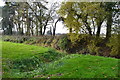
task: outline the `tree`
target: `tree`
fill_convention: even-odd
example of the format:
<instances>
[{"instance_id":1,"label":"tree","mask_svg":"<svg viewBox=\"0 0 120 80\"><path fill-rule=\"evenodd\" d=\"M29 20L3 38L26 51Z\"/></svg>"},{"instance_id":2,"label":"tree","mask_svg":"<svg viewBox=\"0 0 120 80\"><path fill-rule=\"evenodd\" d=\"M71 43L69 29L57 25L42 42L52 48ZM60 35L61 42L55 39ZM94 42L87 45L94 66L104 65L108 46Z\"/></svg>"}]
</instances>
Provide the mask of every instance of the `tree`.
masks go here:
<instances>
[{"instance_id":1,"label":"tree","mask_svg":"<svg viewBox=\"0 0 120 80\"><path fill-rule=\"evenodd\" d=\"M46 15L45 13L47 9L44 5L43 6L41 2L34 2L33 4L29 3L25 3L28 4L29 8L32 10L33 14L34 16L35 14L35 18L38 20L34 21L36 25L36 35L41 34L39 35L44 35L45 31L46 28L45 28L47 24L48 21L45 21L47 16ZM44 32L43 33L43 28L44 28ZM43 0L43 2L44 2L44 1ZM39 26L38 27L38 25L39 25ZM41 31L38 31L39 30ZM44 26L44 27L43 27L43 26Z\"/></svg>"},{"instance_id":2,"label":"tree","mask_svg":"<svg viewBox=\"0 0 120 80\"><path fill-rule=\"evenodd\" d=\"M52 31L50 26L50 30L47 31L47 35L52 35Z\"/></svg>"},{"instance_id":3,"label":"tree","mask_svg":"<svg viewBox=\"0 0 120 80\"><path fill-rule=\"evenodd\" d=\"M56 11L59 7L58 3L53 3L51 6L51 8L47 8L46 5L47 4L49 4L44 0L39 1L41 2L11 2L6 4L3 12L8 12L4 14L7 14L3 16L3 25L4 23L2 30L3 28L5 32L11 32L11 34L14 29L16 31L18 35L25 35L29 36L36 35L36 36L41 35L45 35L46 30L49 26L47 25L54 25L51 30L52 32L52 29L55 36L56 25L59 20L60 20L58 15L57 15ZM14 14L10 14L9 15L9 11L11 13L13 10ZM8 27L8 25L10 26L12 27ZM54 21L58 20L57 21L57 22Z\"/></svg>"},{"instance_id":4,"label":"tree","mask_svg":"<svg viewBox=\"0 0 120 80\"><path fill-rule=\"evenodd\" d=\"M57 24L59 21L63 21L63 18L61 17L59 17L56 21L53 27L53 36L55 36L56 28Z\"/></svg>"},{"instance_id":5,"label":"tree","mask_svg":"<svg viewBox=\"0 0 120 80\"><path fill-rule=\"evenodd\" d=\"M24 30L23 24L24 26L23 22L25 22L24 18L25 19L24 13L25 15L25 10L22 9L25 9L25 4L20 2L18 2L14 4L15 6L15 14L13 19L15 26L16 24L17 32L18 35L23 35L24 34L23 30ZM22 4L24 5L21 5Z\"/></svg>"},{"instance_id":6,"label":"tree","mask_svg":"<svg viewBox=\"0 0 120 80\"><path fill-rule=\"evenodd\" d=\"M52 32L53 34L52 35L55 36L55 31L56 31L57 23L62 20L62 17L59 17L59 15L57 14L57 11L59 7L59 3L56 2L55 3L52 3L50 9L48 10L48 18L46 20L48 24L48 25L52 25L52 27L50 27L51 31L54 31ZM47 25L44 25L47 26ZM50 19L48 20L48 19ZM46 27L45 28L46 28Z\"/></svg>"},{"instance_id":7,"label":"tree","mask_svg":"<svg viewBox=\"0 0 120 80\"><path fill-rule=\"evenodd\" d=\"M120 22L119 18L120 12L116 13L114 13L113 16L114 16L113 19L113 25L114 25L112 29L113 33L116 34L120 34Z\"/></svg>"},{"instance_id":8,"label":"tree","mask_svg":"<svg viewBox=\"0 0 120 80\"><path fill-rule=\"evenodd\" d=\"M36 27L36 35L41 34L39 35L43 35L43 26L44 26L48 25L46 24L47 16L46 12L47 8L42 4L42 2L35 2L31 3L27 2L22 2L22 4L21 6L21 2L9 2L11 3L6 2L6 4L3 9L3 26L2 30L3 28L5 32L11 32L12 34L12 28L13 28L18 31L16 32L20 35L23 35L24 33L29 36L34 34L34 27ZM42 1L44 2L46 1Z\"/></svg>"},{"instance_id":9,"label":"tree","mask_svg":"<svg viewBox=\"0 0 120 80\"><path fill-rule=\"evenodd\" d=\"M4 30L4 34L11 35L12 35L12 28L14 27L13 22L13 16L15 15L15 11L13 5L12 7L10 2L6 2L6 6L3 7L2 12L2 19L3 17L2 22L2 29Z\"/></svg>"},{"instance_id":10,"label":"tree","mask_svg":"<svg viewBox=\"0 0 120 80\"><path fill-rule=\"evenodd\" d=\"M92 30L93 32L92 28L96 26L97 30L96 36L98 36L99 38L101 27L102 24L105 19L107 13L106 13L104 8L101 7L101 4L103 3L97 2L98 3L92 2L67 2L62 4L60 9L59 12L60 16L64 17L65 19L65 25L71 30L73 30L70 32L76 33L80 33L82 31L88 32L88 34L92 36ZM90 26L93 25L95 26Z\"/></svg>"},{"instance_id":11,"label":"tree","mask_svg":"<svg viewBox=\"0 0 120 80\"><path fill-rule=\"evenodd\" d=\"M111 32L113 20L113 12L116 12L114 13L119 12L115 9L114 8L116 4L117 6L117 2L106 2L104 5L104 7L107 13L108 13L107 16L107 24L106 28L107 26L106 35L106 40L108 40L111 36ZM119 3L118 2L118 4L119 4Z\"/></svg>"}]
</instances>

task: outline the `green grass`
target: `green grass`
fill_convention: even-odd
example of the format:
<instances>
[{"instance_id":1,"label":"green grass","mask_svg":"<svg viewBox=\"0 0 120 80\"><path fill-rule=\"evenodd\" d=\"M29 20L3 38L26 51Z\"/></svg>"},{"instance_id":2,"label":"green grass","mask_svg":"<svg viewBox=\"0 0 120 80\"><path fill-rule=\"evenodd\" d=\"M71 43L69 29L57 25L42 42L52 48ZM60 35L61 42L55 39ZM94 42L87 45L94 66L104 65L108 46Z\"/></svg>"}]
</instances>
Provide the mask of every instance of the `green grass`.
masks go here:
<instances>
[{"instance_id":1,"label":"green grass","mask_svg":"<svg viewBox=\"0 0 120 80\"><path fill-rule=\"evenodd\" d=\"M2 47L3 67L3 73L4 71L3 77L10 78L28 78L32 77L41 78L49 78L47 77L54 78L117 78L118 74L118 61L119 59L104 57L88 55L74 54L67 55L65 56L62 54L53 50L53 49L36 46L30 45L21 44L17 43L5 42L0 43L4 46Z\"/></svg>"},{"instance_id":2,"label":"green grass","mask_svg":"<svg viewBox=\"0 0 120 80\"><path fill-rule=\"evenodd\" d=\"M16 43L6 42L0 42L0 46L2 43L2 60L3 74L4 72L3 77L15 77L14 73L15 74L16 73L18 74L20 72L27 72L35 69L41 66L41 64L46 63L48 63L55 60L56 59L57 59L62 56L62 54L54 50L54 49L42 47L32 45L28 45ZM20 77L22 76L17 75Z\"/></svg>"},{"instance_id":3,"label":"green grass","mask_svg":"<svg viewBox=\"0 0 120 80\"><path fill-rule=\"evenodd\" d=\"M46 72L46 75L41 77L46 78L46 77L57 78L117 78L118 76L118 59L108 58L97 56L86 55L72 54L73 55L69 55L64 57L57 61L53 63L49 64L50 66L51 67L47 68L45 74ZM36 77L40 77L38 76L40 75L36 76ZM41 72L40 74L42 74Z\"/></svg>"},{"instance_id":4,"label":"green grass","mask_svg":"<svg viewBox=\"0 0 120 80\"><path fill-rule=\"evenodd\" d=\"M3 56L2 54L3 58L15 59L13 60L18 59L23 59L28 58L32 56L40 53L44 53L44 52L48 51L48 48L40 47L32 45L28 45L16 43L6 42L2 42L2 50Z\"/></svg>"}]
</instances>

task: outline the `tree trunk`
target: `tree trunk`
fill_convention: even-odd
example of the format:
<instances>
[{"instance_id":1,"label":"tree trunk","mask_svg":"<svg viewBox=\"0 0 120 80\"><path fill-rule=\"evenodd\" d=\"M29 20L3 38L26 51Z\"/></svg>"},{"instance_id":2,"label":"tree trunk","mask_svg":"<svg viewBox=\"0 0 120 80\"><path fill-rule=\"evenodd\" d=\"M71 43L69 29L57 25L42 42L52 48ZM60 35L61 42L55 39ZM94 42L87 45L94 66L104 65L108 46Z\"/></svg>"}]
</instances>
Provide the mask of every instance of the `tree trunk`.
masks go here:
<instances>
[{"instance_id":1,"label":"tree trunk","mask_svg":"<svg viewBox=\"0 0 120 80\"><path fill-rule=\"evenodd\" d=\"M33 37L34 33L33 26L33 22L31 20L31 34Z\"/></svg>"},{"instance_id":2,"label":"tree trunk","mask_svg":"<svg viewBox=\"0 0 120 80\"><path fill-rule=\"evenodd\" d=\"M30 36L30 22L28 17L27 20L27 35Z\"/></svg>"},{"instance_id":3,"label":"tree trunk","mask_svg":"<svg viewBox=\"0 0 120 80\"><path fill-rule=\"evenodd\" d=\"M90 27L88 23L87 22L86 20L84 23L84 25L85 25L87 30L88 30L89 35L92 36L92 32Z\"/></svg>"},{"instance_id":4,"label":"tree trunk","mask_svg":"<svg viewBox=\"0 0 120 80\"><path fill-rule=\"evenodd\" d=\"M90 26L88 24L86 27L88 31L90 36L92 36L92 32Z\"/></svg>"},{"instance_id":5,"label":"tree trunk","mask_svg":"<svg viewBox=\"0 0 120 80\"><path fill-rule=\"evenodd\" d=\"M53 36L55 36L55 33L56 29L54 27L53 29Z\"/></svg>"},{"instance_id":6,"label":"tree trunk","mask_svg":"<svg viewBox=\"0 0 120 80\"><path fill-rule=\"evenodd\" d=\"M48 18L45 23L44 28L43 35L45 35L46 28L49 20L49 18Z\"/></svg>"},{"instance_id":7,"label":"tree trunk","mask_svg":"<svg viewBox=\"0 0 120 80\"><path fill-rule=\"evenodd\" d=\"M24 25L22 21L21 25L22 23L21 31L21 35L24 35L23 28L24 28L23 25Z\"/></svg>"},{"instance_id":8,"label":"tree trunk","mask_svg":"<svg viewBox=\"0 0 120 80\"><path fill-rule=\"evenodd\" d=\"M10 26L8 29L8 35L12 35L12 28Z\"/></svg>"},{"instance_id":9,"label":"tree trunk","mask_svg":"<svg viewBox=\"0 0 120 80\"><path fill-rule=\"evenodd\" d=\"M37 19L35 23L36 25L36 33L35 33L37 37L38 35L38 22Z\"/></svg>"},{"instance_id":10,"label":"tree trunk","mask_svg":"<svg viewBox=\"0 0 120 80\"><path fill-rule=\"evenodd\" d=\"M88 13L85 17L84 15L84 19L83 17L82 20L85 26L88 31L89 35L92 36L92 33L90 25L88 24L87 19Z\"/></svg>"},{"instance_id":11,"label":"tree trunk","mask_svg":"<svg viewBox=\"0 0 120 80\"><path fill-rule=\"evenodd\" d=\"M107 25L106 36L106 40L108 40L111 36L111 32L112 20L112 11L111 11L108 16L107 19Z\"/></svg>"},{"instance_id":12,"label":"tree trunk","mask_svg":"<svg viewBox=\"0 0 120 80\"><path fill-rule=\"evenodd\" d=\"M56 26L59 20L59 18L55 23L55 25L53 29L53 36L55 36Z\"/></svg>"},{"instance_id":13,"label":"tree trunk","mask_svg":"<svg viewBox=\"0 0 120 80\"><path fill-rule=\"evenodd\" d=\"M38 25L36 25L36 36L38 36Z\"/></svg>"},{"instance_id":14,"label":"tree trunk","mask_svg":"<svg viewBox=\"0 0 120 80\"><path fill-rule=\"evenodd\" d=\"M50 34L52 37L52 28L50 26Z\"/></svg>"},{"instance_id":15,"label":"tree trunk","mask_svg":"<svg viewBox=\"0 0 120 80\"><path fill-rule=\"evenodd\" d=\"M100 34L102 22L98 23L97 34L96 32L96 37L100 37Z\"/></svg>"},{"instance_id":16,"label":"tree trunk","mask_svg":"<svg viewBox=\"0 0 120 80\"><path fill-rule=\"evenodd\" d=\"M69 28L69 33L72 33L72 28Z\"/></svg>"},{"instance_id":17,"label":"tree trunk","mask_svg":"<svg viewBox=\"0 0 120 80\"><path fill-rule=\"evenodd\" d=\"M12 35L12 31L13 23L14 22L10 21L8 30L8 34L11 35Z\"/></svg>"},{"instance_id":18,"label":"tree trunk","mask_svg":"<svg viewBox=\"0 0 120 80\"><path fill-rule=\"evenodd\" d=\"M22 35L21 34L20 22L18 22L18 35Z\"/></svg>"},{"instance_id":19,"label":"tree trunk","mask_svg":"<svg viewBox=\"0 0 120 80\"><path fill-rule=\"evenodd\" d=\"M92 23L94 28L93 29L93 35L95 35L95 24L93 19L92 18Z\"/></svg>"},{"instance_id":20,"label":"tree trunk","mask_svg":"<svg viewBox=\"0 0 120 80\"><path fill-rule=\"evenodd\" d=\"M40 25L40 31L39 32L41 36L42 34L42 25Z\"/></svg>"}]
</instances>

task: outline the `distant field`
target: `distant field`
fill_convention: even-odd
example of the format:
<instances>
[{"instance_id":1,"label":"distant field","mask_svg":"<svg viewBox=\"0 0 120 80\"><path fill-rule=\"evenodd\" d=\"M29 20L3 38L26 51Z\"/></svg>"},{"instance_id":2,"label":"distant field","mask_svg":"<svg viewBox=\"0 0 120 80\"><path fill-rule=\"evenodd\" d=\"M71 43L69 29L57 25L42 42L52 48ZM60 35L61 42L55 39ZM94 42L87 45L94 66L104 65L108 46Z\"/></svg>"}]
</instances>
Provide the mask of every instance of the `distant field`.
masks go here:
<instances>
[{"instance_id":1,"label":"distant field","mask_svg":"<svg viewBox=\"0 0 120 80\"><path fill-rule=\"evenodd\" d=\"M28 78L32 77L39 78L117 78L118 76L118 61L119 59L110 58L106 57L94 56L88 55L74 54L66 55L66 56L62 53L60 53L50 48L41 47L37 46L21 44L17 43L5 42L0 42L3 46L2 47L2 57L3 64L2 62L3 70L3 77L6 78Z\"/></svg>"}]
</instances>

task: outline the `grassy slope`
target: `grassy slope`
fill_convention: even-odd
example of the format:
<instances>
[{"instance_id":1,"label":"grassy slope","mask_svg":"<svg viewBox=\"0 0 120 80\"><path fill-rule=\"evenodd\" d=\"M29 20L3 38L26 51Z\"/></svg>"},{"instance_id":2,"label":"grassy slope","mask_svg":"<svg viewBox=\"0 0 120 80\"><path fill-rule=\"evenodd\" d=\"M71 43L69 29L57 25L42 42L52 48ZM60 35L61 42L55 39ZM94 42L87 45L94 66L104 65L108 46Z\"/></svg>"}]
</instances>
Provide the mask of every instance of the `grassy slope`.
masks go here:
<instances>
[{"instance_id":1,"label":"grassy slope","mask_svg":"<svg viewBox=\"0 0 120 80\"><path fill-rule=\"evenodd\" d=\"M118 75L118 59L108 58L96 56L87 55L71 54L73 55L69 55L62 58L60 60L50 64L48 65L55 65L51 67L51 66L47 69L46 70L47 75L41 77L48 77L57 78L55 77L59 78L57 77L62 78L116 78ZM39 75L37 76L35 77L37 77L41 76ZM53 69L51 68L54 67Z\"/></svg>"},{"instance_id":2,"label":"grassy slope","mask_svg":"<svg viewBox=\"0 0 120 80\"><path fill-rule=\"evenodd\" d=\"M32 71L24 72L17 71L13 69L11 69L11 73L9 74L7 73L7 69L4 77L20 77L18 78L25 77L35 77L40 78L40 77L44 78L48 77L61 78L103 78L110 77L108 78L114 77L114 78L118 76L118 59L111 58L107 58L98 56L85 55L75 54L71 54L73 55L68 55L60 59L53 62L47 63L46 62L40 67ZM30 58L30 57L40 53L44 53L49 50L47 49L49 48L45 48L36 46L20 44L16 43L4 42L2 43L3 45L2 51L3 53L3 70L4 68L6 69L7 64L4 63L6 63L5 61L9 59L10 60L15 60L13 61L20 59L22 60L26 58Z\"/></svg>"},{"instance_id":3,"label":"grassy slope","mask_svg":"<svg viewBox=\"0 0 120 80\"><path fill-rule=\"evenodd\" d=\"M63 55L59 53L54 51L54 49L42 47L30 45L21 44L17 43L5 42L0 42L0 46L2 43L2 59L3 73L4 71L3 77L22 77L23 75L21 76L17 75L17 76L13 74L21 72L26 72L36 69L34 68L39 68L37 67L42 66L40 64L45 62L46 63L50 62L54 60L60 56Z\"/></svg>"},{"instance_id":4,"label":"grassy slope","mask_svg":"<svg viewBox=\"0 0 120 80\"><path fill-rule=\"evenodd\" d=\"M48 49L48 48L41 47L30 45L21 44L8 42L2 42L2 50L3 56L2 54L3 58L15 59L13 60L17 59L21 59L28 58L36 54L43 53L49 50Z\"/></svg>"}]
</instances>

